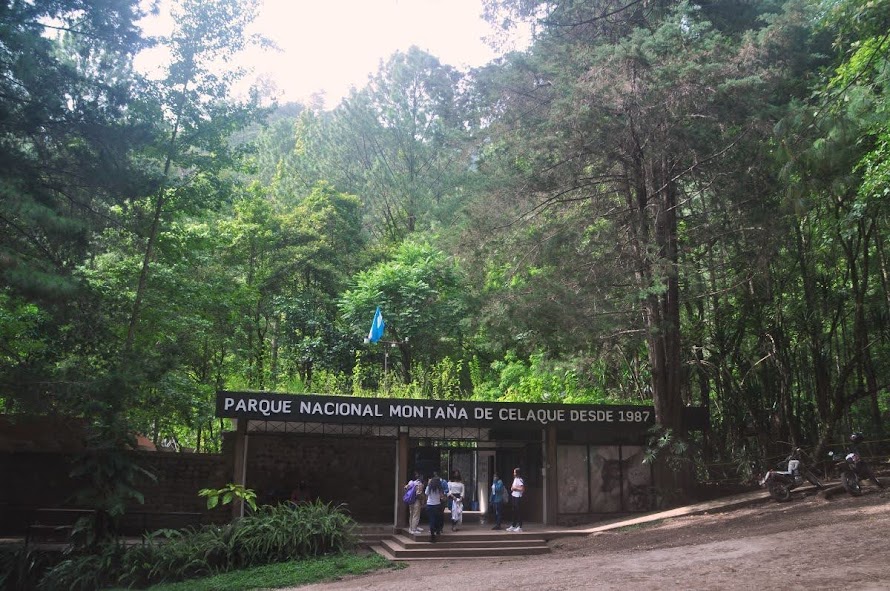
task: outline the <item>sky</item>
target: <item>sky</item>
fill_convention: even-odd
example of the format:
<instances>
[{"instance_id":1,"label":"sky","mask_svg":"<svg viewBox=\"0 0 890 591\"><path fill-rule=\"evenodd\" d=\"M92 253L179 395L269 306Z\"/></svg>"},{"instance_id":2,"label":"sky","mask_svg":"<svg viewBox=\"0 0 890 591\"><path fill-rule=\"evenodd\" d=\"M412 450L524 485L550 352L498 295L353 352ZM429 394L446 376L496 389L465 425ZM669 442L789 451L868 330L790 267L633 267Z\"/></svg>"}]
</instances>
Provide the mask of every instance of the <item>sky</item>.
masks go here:
<instances>
[{"instance_id":1,"label":"sky","mask_svg":"<svg viewBox=\"0 0 890 591\"><path fill-rule=\"evenodd\" d=\"M482 19L482 0L263 0L253 31L262 33L281 48L280 52L255 50L244 57L244 64L254 69L253 77L269 81L278 89L280 102L296 101L308 102L313 94L324 92L326 108L333 108L352 86L363 87L372 73L395 52L415 45L439 58L443 63L463 69L483 65L496 57L496 52L482 39L492 33L491 26Z\"/></svg>"}]
</instances>

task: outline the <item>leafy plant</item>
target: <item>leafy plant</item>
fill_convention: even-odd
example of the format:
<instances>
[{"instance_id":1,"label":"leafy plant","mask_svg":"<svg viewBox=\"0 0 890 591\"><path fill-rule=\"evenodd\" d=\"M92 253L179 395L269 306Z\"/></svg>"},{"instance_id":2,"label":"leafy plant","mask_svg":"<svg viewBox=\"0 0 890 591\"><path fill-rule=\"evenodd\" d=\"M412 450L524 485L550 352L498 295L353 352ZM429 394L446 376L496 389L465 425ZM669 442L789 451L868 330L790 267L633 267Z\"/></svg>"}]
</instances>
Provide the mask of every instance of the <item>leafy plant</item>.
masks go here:
<instances>
[{"instance_id":1,"label":"leafy plant","mask_svg":"<svg viewBox=\"0 0 890 591\"><path fill-rule=\"evenodd\" d=\"M650 464L655 462L662 457L671 469L678 470L688 465L691 461L689 454L689 446L687 442L677 437L671 429L656 425L649 429L649 439L648 446L645 452L643 461Z\"/></svg>"},{"instance_id":2,"label":"leafy plant","mask_svg":"<svg viewBox=\"0 0 890 591\"><path fill-rule=\"evenodd\" d=\"M220 504L225 505L230 503L237 498L247 504L254 512L257 508L255 491L247 488L239 484L230 483L219 489L206 488L199 491L199 496L207 498L207 508L212 509L216 507Z\"/></svg>"},{"instance_id":3,"label":"leafy plant","mask_svg":"<svg viewBox=\"0 0 890 591\"><path fill-rule=\"evenodd\" d=\"M46 551L27 547L23 544L0 544L0 591L31 591L37 588L37 584L45 572L59 562L62 555L60 551Z\"/></svg>"},{"instance_id":4,"label":"leafy plant","mask_svg":"<svg viewBox=\"0 0 890 591\"><path fill-rule=\"evenodd\" d=\"M72 544L77 547L97 547L112 541L117 535L116 526L118 519L125 513L127 503L134 500L140 504L144 502L144 496L136 487L139 478L156 479L155 475L138 464L129 450L135 448L135 440L130 431L125 417L110 404L104 404L98 400L92 405L97 417L89 438L87 448L76 461L70 474L73 478L86 480L85 485L75 493L75 501L94 510L90 516L79 518L72 531Z\"/></svg>"},{"instance_id":5,"label":"leafy plant","mask_svg":"<svg viewBox=\"0 0 890 591\"><path fill-rule=\"evenodd\" d=\"M145 537L142 545L129 548L116 544L107 544L94 553L73 555L46 573L38 586L41 591L96 589L118 584L134 587L144 587L155 583L179 581L218 574L240 569L319 556L340 554L352 548L355 542L355 523L340 506L317 501L298 505L263 506L254 514L223 526L214 525L184 530L160 530Z\"/></svg>"},{"instance_id":6,"label":"leafy plant","mask_svg":"<svg viewBox=\"0 0 890 591\"><path fill-rule=\"evenodd\" d=\"M124 546L116 543L110 543L104 545L96 551L86 554L78 554L60 562L43 576L38 586L39 591L90 591L110 586L117 580L125 550Z\"/></svg>"},{"instance_id":7,"label":"leafy plant","mask_svg":"<svg viewBox=\"0 0 890 591\"><path fill-rule=\"evenodd\" d=\"M287 504L275 506L263 506L254 514L224 526L206 526L199 529L182 531L162 530L146 538L142 546L132 548L124 558L120 581L131 586L163 581L177 581L261 565L343 552L351 548L355 542L354 522L341 508L332 504L317 501L294 506Z\"/></svg>"}]
</instances>

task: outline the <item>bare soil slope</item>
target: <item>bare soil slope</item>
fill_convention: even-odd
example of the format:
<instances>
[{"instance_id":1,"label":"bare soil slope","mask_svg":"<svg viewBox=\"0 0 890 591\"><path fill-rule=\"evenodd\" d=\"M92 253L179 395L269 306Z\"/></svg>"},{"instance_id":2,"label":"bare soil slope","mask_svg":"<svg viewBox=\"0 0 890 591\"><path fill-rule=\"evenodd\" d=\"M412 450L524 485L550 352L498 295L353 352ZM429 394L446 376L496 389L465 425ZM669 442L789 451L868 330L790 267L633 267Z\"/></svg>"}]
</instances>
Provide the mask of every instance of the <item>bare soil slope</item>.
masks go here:
<instances>
[{"instance_id":1,"label":"bare soil slope","mask_svg":"<svg viewBox=\"0 0 890 591\"><path fill-rule=\"evenodd\" d=\"M675 518L663 522L579 538L558 539L552 542L553 554L543 557L413 562L404 570L382 572L332 583L303 587L299 590L393 590L446 589L473 591L478 589L543 591L576 589L629 590L674 590L825 589L890 590L890 491L866 486L862 497L854 498L844 493L830 496L795 494L787 504L768 501L732 512Z\"/></svg>"}]
</instances>

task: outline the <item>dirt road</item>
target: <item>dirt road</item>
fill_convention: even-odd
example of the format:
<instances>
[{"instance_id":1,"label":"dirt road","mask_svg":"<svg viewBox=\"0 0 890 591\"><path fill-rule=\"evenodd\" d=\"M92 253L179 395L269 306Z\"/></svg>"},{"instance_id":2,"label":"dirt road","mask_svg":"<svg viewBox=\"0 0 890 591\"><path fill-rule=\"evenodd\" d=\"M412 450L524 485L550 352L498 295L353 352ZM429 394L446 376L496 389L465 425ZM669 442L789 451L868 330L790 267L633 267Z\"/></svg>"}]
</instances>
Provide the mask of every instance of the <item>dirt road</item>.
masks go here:
<instances>
[{"instance_id":1,"label":"dirt road","mask_svg":"<svg viewBox=\"0 0 890 591\"><path fill-rule=\"evenodd\" d=\"M474 591L481 589L550 591L571 589L660 591L685 589L718 590L778 589L789 590L832 590L844 588L869 591L890 590L890 491L867 487L858 499L842 493L826 498L820 495L794 496L790 502L780 504L768 500L756 505L726 513L675 518L652 525L576 538L552 541L553 554L541 557L467 560L457 562L418 561L401 570L382 572L332 583L300 587L300 591L384 590L389 591L439 589Z\"/></svg>"}]
</instances>

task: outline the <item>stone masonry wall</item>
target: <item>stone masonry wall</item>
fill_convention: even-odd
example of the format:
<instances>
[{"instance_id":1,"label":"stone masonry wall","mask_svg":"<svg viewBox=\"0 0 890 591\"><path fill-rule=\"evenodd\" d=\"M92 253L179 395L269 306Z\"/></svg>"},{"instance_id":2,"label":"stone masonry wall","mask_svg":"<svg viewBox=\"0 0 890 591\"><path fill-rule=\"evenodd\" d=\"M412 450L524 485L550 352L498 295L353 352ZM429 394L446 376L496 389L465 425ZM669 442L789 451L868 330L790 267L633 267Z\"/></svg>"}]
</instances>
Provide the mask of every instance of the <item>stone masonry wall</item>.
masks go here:
<instances>
[{"instance_id":1,"label":"stone masonry wall","mask_svg":"<svg viewBox=\"0 0 890 591\"><path fill-rule=\"evenodd\" d=\"M261 503L287 499L300 482L304 482L311 498L346 505L354 519L359 521L377 523L392 523L394 499L396 440L384 438L363 438L306 436L291 434L263 434L251 433L248 437L247 470L246 486L256 490ZM229 445L224 447L224 453L233 448ZM227 464L232 465L228 452Z\"/></svg>"},{"instance_id":2,"label":"stone masonry wall","mask_svg":"<svg viewBox=\"0 0 890 591\"><path fill-rule=\"evenodd\" d=\"M129 515L124 519L127 533L141 533L143 528L178 527L191 524L226 521L231 513L223 510L210 512L206 511L206 500L197 495L200 488L219 487L231 480L221 455L181 454L154 452L131 452L139 465L156 475L157 481L142 477L134 487L144 495L144 505L133 501L128 506ZM20 534L32 519L33 511L40 508L73 507L77 505L73 495L80 487L79 483L69 475L77 455L51 452L15 452L0 454L0 472L3 484L0 488L0 531ZM183 513L199 513L200 515L175 515Z\"/></svg>"},{"instance_id":3,"label":"stone masonry wall","mask_svg":"<svg viewBox=\"0 0 890 591\"><path fill-rule=\"evenodd\" d=\"M393 517L396 443L395 439L306 436L290 434L250 434L248 446L247 486L257 491L259 503L286 501L301 481L305 483L309 498L346 505L354 518L363 522L392 523ZM152 452L131 452L139 465L156 475L157 481L142 478L136 487L144 496L144 504L130 502L123 526L129 535L164 527L176 528L198 523L225 522L231 518L231 507L225 505L208 512L205 499L198 496L199 489L220 487L235 480L233 470L233 433L226 435L223 455ZM33 510L41 508L77 506L72 494L80 487L69 475L76 455L57 452L29 452L0 452L0 533L21 533L33 519Z\"/></svg>"}]
</instances>

